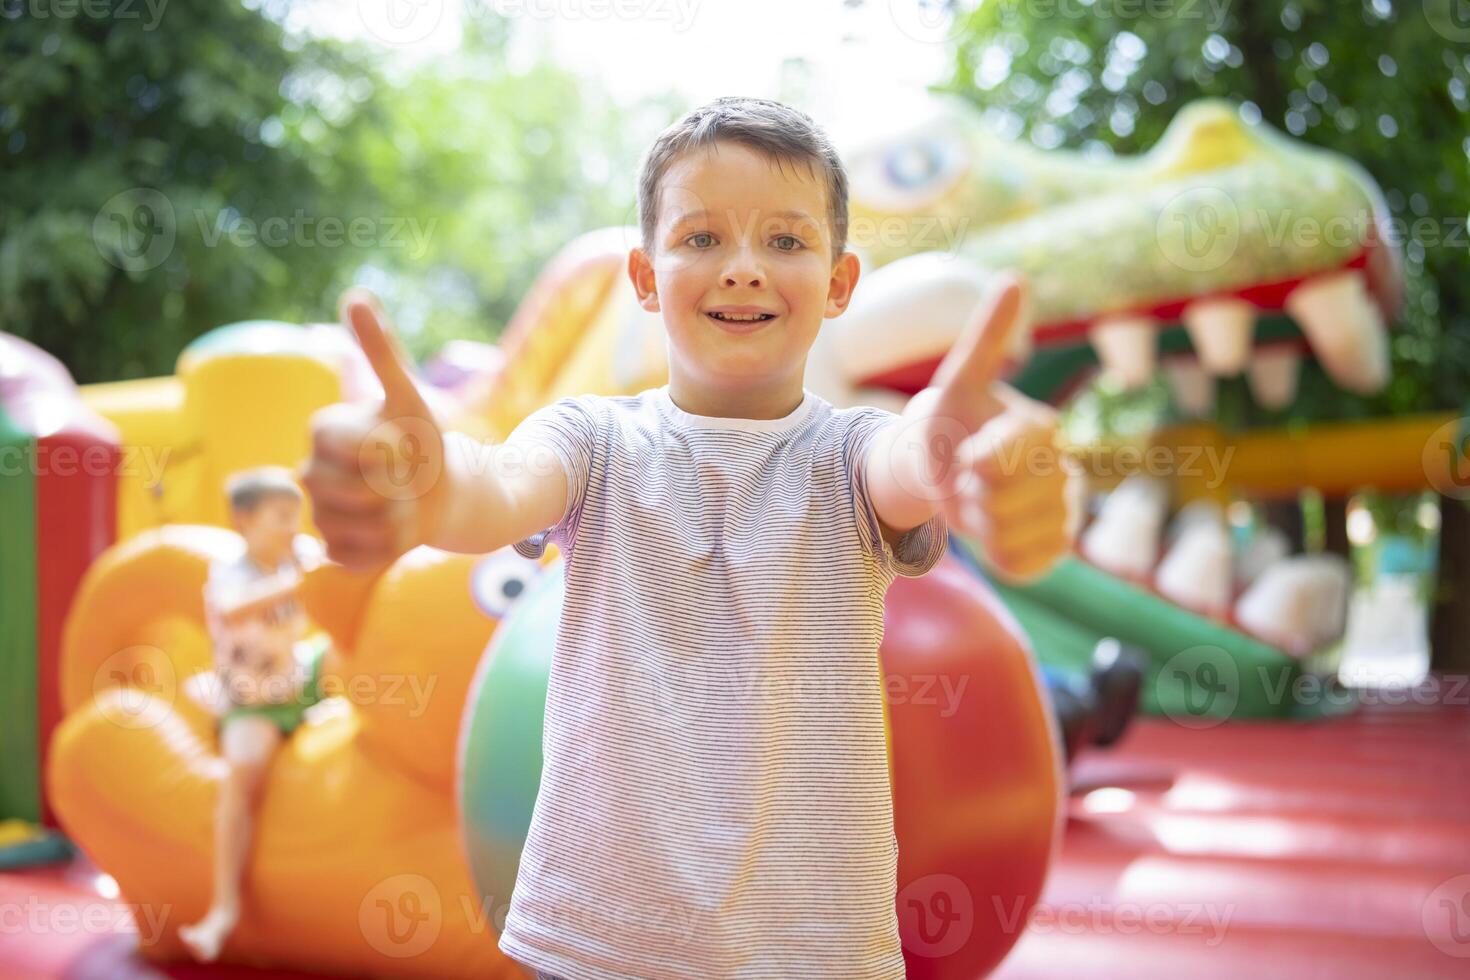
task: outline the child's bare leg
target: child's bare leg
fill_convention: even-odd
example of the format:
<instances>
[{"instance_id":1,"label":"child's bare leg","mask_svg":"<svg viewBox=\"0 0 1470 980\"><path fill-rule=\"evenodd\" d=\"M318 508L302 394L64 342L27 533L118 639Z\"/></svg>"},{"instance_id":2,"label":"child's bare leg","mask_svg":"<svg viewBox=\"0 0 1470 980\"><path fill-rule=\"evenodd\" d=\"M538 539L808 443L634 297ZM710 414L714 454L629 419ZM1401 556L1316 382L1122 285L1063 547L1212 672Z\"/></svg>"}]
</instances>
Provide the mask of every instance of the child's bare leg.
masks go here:
<instances>
[{"instance_id":1,"label":"child's bare leg","mask_svg":"<svg viewBox=\"0 0 1470 980\"><path fill-rule=\"evenodd\" d=\"M269 764L282 740L281 730L265 718L247 716L226 719L221 735L221 751L229 768L221 787L216 813L212 905L200 922L180 928L179 937L198 960L208 962L215 960L223 943L238 922L240 910L240 885L249 851L256 798Z\"/></svg>"}]
</instances>

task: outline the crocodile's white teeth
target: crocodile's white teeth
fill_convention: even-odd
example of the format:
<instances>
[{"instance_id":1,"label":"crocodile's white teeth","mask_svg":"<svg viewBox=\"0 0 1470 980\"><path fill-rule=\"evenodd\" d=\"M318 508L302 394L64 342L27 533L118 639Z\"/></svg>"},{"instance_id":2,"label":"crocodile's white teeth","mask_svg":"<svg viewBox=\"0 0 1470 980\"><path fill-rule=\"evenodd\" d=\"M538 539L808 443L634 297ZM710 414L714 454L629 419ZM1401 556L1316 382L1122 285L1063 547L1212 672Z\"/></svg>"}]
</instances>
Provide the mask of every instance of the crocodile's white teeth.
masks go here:
<instances>
[{"instance_id":1,"label":"crocodile's white teeth","mask_svg":"<svg viewBox=\"0 0 1470 980\"><path fill-rule=\"evenodd\" d=\"M1236 621L1247 631L1296 655L1309 653L1340 637L1343 631L1352 588L1351 568L1346 560L1331 554L1289 556L1266 567L1241 596L1235 607Z\"/></svg>"},{"instance_id":2,"label":"crocodile's white teeth","mask_svg":"<svg viewBox=\"0 0 1470 980\"><path fill-rule=\"evenodd\" d=\"M1143 579L1150 575L1158 559L1164 518L1167 509L1168 487L1161 479L1137 474L1125 478L1104 500L1097 517L1082 533L1079 550L1089 561L1114 574Z\"/></svg>"},{"instance_id":3,"label":"crocodile's white teeth","mask_svg":"<svg viewBox=\"0 0 1470 980\"><path fill-rule=\"evenodd\" d=\"M1257 351L1249 366L1248 380L1256 402L1265 409L1278 410L1285 408L1295 399L1298 385L1301 356L1298 351L1287 348L1274 349L1266 348Z\"/></svg>"},{"instance_id":4,"label":"crocodile's white teeth","mask_svg":"<svg viewBox=\"0 0 1470 980\"><path fill-rule=\"evenodd\" d=\"M1228 612L1233 593L1233 566L1231 546L1228 534L1222 522L1199 520L1184 529L1159 566L1155 585L1161 594L1185 608L1208 615L1224 616Z\"/></svg>"},{"instance_id":5,"label":"crocodile's white teeth","mask_svg":"<svg viewBox=\"0 0 1470 980\"><path fill-rule=\"evenodd\" d=\"M1364 276L1359 270L1341 270L1311 279L1298 286L1286 299L1286 311L1297 321L1323 367L1336 383L1349 390L1362 394L1373 394L1387 383L1389 372L1388 346L1385 327L1379 310L1369 294Z\"/></svg>"},{"instance_id":6,"label":"crocodile's white teeth","mask_svg":"<svg viewBox=\"0 0 1470 980\"><path fill-rule=\"evenodd\" d=\"M1155 371L1157 335L1157 323L1152 317L1133 315L1113 315L1100 318L1091 326L1089 338L1105 371L1115 376L1126 389L1133 390L1145 385Z\"/></svg>"},{"instance_id":7,"label":"crocodile's white teeth","mask_svg":"<svg viewBox=\"0 0 1470 980\"><path fill-rule=\"evenodd\" d=\"M1243 300L1231 297L1200 300L1189 304L1183 312L1182 319L1201 363L1207 372L1217 376L1234 376L1245 367L1250 355L1256 316L1254 307Z\"/></svg>"},{"instance_id":8,"label":"crocodile's white teeth","mask_svg":"<svg viewBox=\"0 0 1470 980\"><path fill-rule=\"evenodd\" d=\"M1095 521L1082 532L1079 549L1084 556L1095 565L1113 574L1127 577L1146 578L1151 572L1157 559L1157 540L1143 541L1123 522Z\"/></svg>"},{"instance_id":9,"label":"crocodile's white teeth","mask_svg":"<svg viewBox=\"0 0 1470 980\"><path fill-rule=\"evenodd\" d=\"M1216 382L1197 361L1190 359L1176 359L1165 363L1163 370L1176 404L1183 412L1193 417L1207 416L1212 412L1215 404Z\"/></svg>"}]
</instances>

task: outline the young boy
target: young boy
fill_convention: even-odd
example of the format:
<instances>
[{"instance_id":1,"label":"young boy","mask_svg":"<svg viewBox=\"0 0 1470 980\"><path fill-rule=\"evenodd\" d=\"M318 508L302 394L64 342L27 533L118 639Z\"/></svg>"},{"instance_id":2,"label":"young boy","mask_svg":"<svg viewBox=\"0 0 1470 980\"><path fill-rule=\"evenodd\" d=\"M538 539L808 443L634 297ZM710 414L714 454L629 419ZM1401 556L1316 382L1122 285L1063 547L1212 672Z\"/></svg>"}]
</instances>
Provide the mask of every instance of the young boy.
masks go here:
<instances>
[{"instance_id":1,"label":"young boy","mask_svg":"<svg viewBox=\"0 0 1470 980\"><path fill-rule=\"evenodd\" d=\"M227 486L233 524L244 539L245 551L236 559L213 564L205 588L206 620L215 655L216 673L189 693L220 717L220 746L228 771L218 798L215 831L214 889L211 907L201 921L180 928L180 939L199 961L213 961L237 922L240 914L240 882L249 848L254 800L263 776L283 739L300 725L305 709L320 699L321 645L304 640L308 623L297 595L303 569L296 550L303 496L289 469L265 467L234 474Z\"/></svg>"},{"instance_id":2,"label":"young boy","mask_svg":"<svg viewBox=\"0 0 1470 980\"><path fill-rule=\"evenodd\" d=\"M342 308L385 386L378 411L334 405L314 419L314 452L303 476L332 559L359 566L385 562L418 543L477 554L510 544L531 557L553 540L567 557L566 597L548 687L542 782L499 947L539 976L576 978L903 977L895 903L896 860L879 660L884 594L895 575L922 576L943 556L948 524L977 537L1000 572L1022 578L1042 572L1068 545L1063 469L1054 453L1055 418L1047 409L993 384L1020 313L1021 283L1010 278L900 417L871 407L838 410L803 387L806 355L824 319L842 314L859 279L859 261L846 250L846 174L828 139L805 114L771 101L730 97L695 110L660 136L644 160L639 189L643 245L630 251L627 270L644 309L660 312L668 336L669 384L630 397L567 397L532 414L494 451L436 423L371 296L350 291Z\"/></svg>"}]
</instances>

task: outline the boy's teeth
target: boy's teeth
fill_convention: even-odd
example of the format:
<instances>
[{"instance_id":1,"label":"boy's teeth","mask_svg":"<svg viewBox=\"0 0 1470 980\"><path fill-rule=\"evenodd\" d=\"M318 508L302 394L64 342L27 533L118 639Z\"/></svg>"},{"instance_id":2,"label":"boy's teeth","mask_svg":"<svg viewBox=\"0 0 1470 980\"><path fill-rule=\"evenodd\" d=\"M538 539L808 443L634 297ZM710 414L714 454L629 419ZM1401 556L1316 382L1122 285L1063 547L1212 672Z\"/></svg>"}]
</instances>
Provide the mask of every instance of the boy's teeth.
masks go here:
<instances>
[{"instance_id":1,"label":"boy's teeth","mask_svg":"<svg viewBox=\"0 0 1470 980\"><path fill-rule=\"evenodd\" d=\"M719 319L737 321L749 321L769 319L772 315L770 314L730 314L715 312L710 315Z\"/></svg>"}]
</instances>

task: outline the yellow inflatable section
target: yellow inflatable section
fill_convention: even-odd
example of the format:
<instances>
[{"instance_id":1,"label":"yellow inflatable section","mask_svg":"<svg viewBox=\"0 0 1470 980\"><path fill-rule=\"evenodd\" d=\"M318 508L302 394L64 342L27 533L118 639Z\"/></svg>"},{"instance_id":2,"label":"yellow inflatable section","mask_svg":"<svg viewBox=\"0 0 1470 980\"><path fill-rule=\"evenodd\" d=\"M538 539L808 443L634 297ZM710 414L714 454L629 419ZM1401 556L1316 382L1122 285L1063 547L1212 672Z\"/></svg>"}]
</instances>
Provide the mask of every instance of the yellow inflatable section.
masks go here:
<instances>
[{"instance_id":1,"label":"yellow inflatable section","mask_svg":"<svg viewBox=\"0 0 1470 980\"><path fill-rule=\"evenodd\" d=\"M365 976L519 978L521 970L498 951L496 910L480 904L461 852L453 785L457 732L472 673L499 620L474 594L473 573L481 562L497 562L496 581L505 581L507 560L533 574L537 565L508 552L477 558L419 548L377 576L354 575L329 564L307 573L306 600L313 622L334 638L324 684L335 697L315 707L275 760L260 799L241 924L223 950L227 961ZM213 719L184 694L185 681L208 664L200 596L210 563L243 546L234 533L211 527L174 525L144 533L106 553L88 572L72 611L63 645L64 721L56 732L47 772L48 790L66 829L117 882L127 900L163 915L163 935L142 953L155 961L181 957L176 928L199 918L209 903L214 803L224 772Z\"/></svg>"},{"instance_id":2,"label":"yellow inflatable section","mask_svg":"<svg viewBox=\"0 0 1470 980\"><path fill-rule=\"evenodd\" d=\"M230 473L260 465L296 466L307 454L311 413L333 402L381 395L350 335L335 324L296 325L267 321L247 321L221 327L197 339L180 355L175 376L81 387L82 398L91 409L118 426L124 450L118 485L118 540L126 540L150 528L179 523L229 526L223 485ZM594 231L571 242L542 272L505 331L505 368L463 402L437 401L452 426L483 439L504 439L529 412L563 395L575 393L627 394L665 383L668 373L660 318L638 307L625 272L628 244L637 229L619 227Z\"/></svg>"},{"instance_id":3,"label":"yellow inflatable section","mask_svg":"<svg viewBox=\"0 0 1470 980\"><path fill-rule=\"evenodd\" d=\"M210 563L243 547L228 523L224 485L231 472L268 463L294 468L307 454L310 415L325 404L380 396L353 341L339 327L252 321L219 328L190 344L172 377L85 387L84 400L120 428L124 449L118 496L119 543L90 568L69 614L61 664L63 716L47 763L48 794L65 828L116 881L129 902L166 912L164 932L143 954L160 962L185 956L176 929L201 917L209 900L214 807L223 772L214 720L184 693L190 677L211 667L201 595ZM522 971L497 950L499 909L482 904L467 872L454 802L456 743L469 684L502 612L475 578L500 583L538 567L508 550L477 558L419 548L377 576L358 576L330 564L308 573L305 587L311 619L334 643L324 677L330 699L315 708L276 758L261 792L241 923L221 954L225 961L367 976L520 977ZM616 227L581 237L547 266L506 333L506 368L466 401L435 398L451 425L484 438L504 438L527 413L566 392L625 393L663 383L666 373L661 324L636 306L624 270L629 229Z\"/></svg>"},{"instance_id":4,"label":"yellow inflatable section","mask_svg":"<svg viewBox=\"0 0 1470 980\"><path fill-rule=\"evenodd\" d=\"M661 319L639 308L626 272L628 249L637 242L637 228L618 227L598 230L579 237L563 249L538 278L505 331L501 346L505 354L505 367L479 399L466 405L457 422L459 428L481 438L501 440L530 412L564 395L590 393L609 395L632 394L667 382L667 355Z\"/></svg>"},{"instance_id":5,"label":"yellow inflatable section","mask_svg":"<svg viewBox=\"0 0 1470 980\"><path fill-rule=\"evenodd\" d=\"M81 387L84 403L119 427L124 453L118 481L118 538L124 540L147 528L178 522L228 526L224 483L229 474L253 466L270 464L293 466L308 450L307 420L315 409L344 398L343 344L327 345L322 332L278 323L251 321L220 328L194 342L181 356L173 377Z\"/></svg>"},{"instance_id":6,"label":"yellow inflatable section","mask_svg":"<svg viewBox=\"0 0 1470 980\"><path fill-rule=\"evenodd\" d=\"M1226 504L1239 497L1293 499L1306 487L1330 496L1346 496L1368 486L1387 493L1416 493L1431 488L1450 493L1464 487L1463 458L1464 435L1454 414L1425 414L1256 430L1232 435L1209 423L1182 424L1161 429L1141 440L1124 443L1101 443L1079 451L1080 461L1094 489L1110 489L1156 453L1169 464L1167 475L1174 481L1174 498L1181 504L1203 498Z\"/></svg>"}]
</instances>

